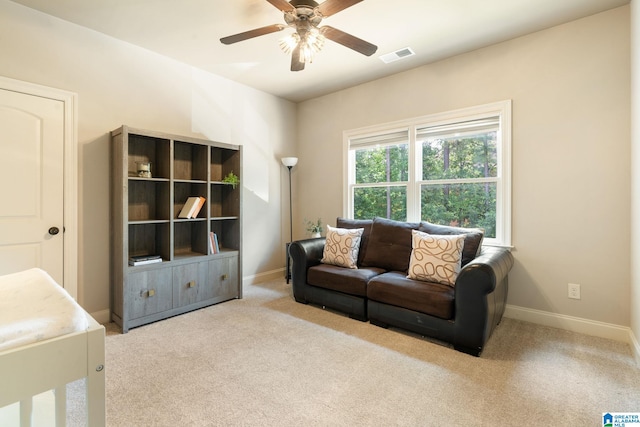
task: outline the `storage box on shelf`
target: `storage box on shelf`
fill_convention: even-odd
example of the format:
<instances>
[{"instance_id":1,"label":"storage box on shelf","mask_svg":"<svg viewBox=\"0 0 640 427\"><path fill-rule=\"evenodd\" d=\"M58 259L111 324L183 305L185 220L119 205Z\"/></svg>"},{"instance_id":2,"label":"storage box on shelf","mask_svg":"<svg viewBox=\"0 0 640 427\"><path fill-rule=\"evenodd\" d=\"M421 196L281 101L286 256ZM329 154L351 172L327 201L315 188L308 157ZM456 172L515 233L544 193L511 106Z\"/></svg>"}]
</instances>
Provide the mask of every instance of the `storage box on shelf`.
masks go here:
<instances>
[{"instance_id":1,"label":"storage box on shelf","mask_svg":"<svg viewBox=\"0 0 640 427\"><path fill-rule=\"evenodd\" d=\"M222 181L229 172L242 177L242 150L240 146L131 128L123 126L111 132L112 150L111 222L112 226L112 320L122 327L123 333L134 327L216 303L242 297L241 274L241 244L242 238L241 215L241 186L233 186ZM206 200L193 218L177 218L189 197L201 197ZM157 254L163 261L129 266L129 258ZM212 232L217 239L218 247L212 245ZM151 165L141 172L139 164Z\"/></svg>"}]
</instances>

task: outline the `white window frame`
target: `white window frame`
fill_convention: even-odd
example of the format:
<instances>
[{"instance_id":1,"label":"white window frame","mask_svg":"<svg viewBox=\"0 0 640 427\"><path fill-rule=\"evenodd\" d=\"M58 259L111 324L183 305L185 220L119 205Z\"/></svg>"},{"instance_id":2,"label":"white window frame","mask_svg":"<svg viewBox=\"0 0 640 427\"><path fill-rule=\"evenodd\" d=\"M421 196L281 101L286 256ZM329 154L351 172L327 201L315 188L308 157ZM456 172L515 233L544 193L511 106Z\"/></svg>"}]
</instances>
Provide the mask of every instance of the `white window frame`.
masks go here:
<instances>
[{"instance_id":1,"label":"white window frame","mask_svg":"<svg viewBox=\"0 0 640 427\"><path fill-rule=\"evenodd\" d=\"M498 117L500 123L497 135L497 154L498 158L497 177L490 179L497 185L496 216L496 238L484 238L483 244L495 246L511 247L511 209L512 175L511 170L512 124L512 100L506 100L493 103L440 113L368 127L343 131L343 167L345 180L343 186L343 217L353 218L353 197L355 185L355 151L351 149L351 140L399 131L408 130L409 142L409 181L401 185L407 185L407 221L416 222L421 221L420 203L421 165L420 150L416 141L416 129L433 126L440 126L493 117ZM383 182L375 185L384 185ZM388 183L392 185L400 183Z\"/></svg>"}]
</instances>

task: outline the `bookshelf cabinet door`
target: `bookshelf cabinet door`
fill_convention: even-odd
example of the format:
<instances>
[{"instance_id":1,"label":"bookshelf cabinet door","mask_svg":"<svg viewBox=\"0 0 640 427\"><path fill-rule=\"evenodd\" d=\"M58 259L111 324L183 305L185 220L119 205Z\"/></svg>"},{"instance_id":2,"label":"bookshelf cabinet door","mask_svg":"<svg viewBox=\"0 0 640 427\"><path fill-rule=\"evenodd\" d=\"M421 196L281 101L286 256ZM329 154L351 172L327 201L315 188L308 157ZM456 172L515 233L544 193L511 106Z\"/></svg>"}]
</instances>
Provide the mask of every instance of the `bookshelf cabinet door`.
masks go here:
<instances>
[{"instance_id":1,"label":"bookshelf cabinet door","mask_svg":"<svg viewBox=\"0 0 640 427\"><path fill-rule=\"evenodd\" d=\"M215 298L222 300L230 299L239 297L238 259L237 256L230 256L209 261L209 278Z\"/></svg>"},{"instance_id":2,"label":"bookshelf cabinet door","mask_svg":"<svg viewBox=\"0 0 640 427\"><path fill-rule=\"evenodd\" d=\"M129 319L134 319L165 311L171 309L173 305L172 282L172 273L171 268L157 268L128 274L127 285L128 314Z\"/></svg>"},{"instance_id":3,"label":"bookshelf cabinet door","mask_svg":"<svg viewBox=\"0 0 640 427\"><path fill-rule=\"evenodd\" d=\"M173 267L174 300L175 307L181 307L200 302L211 298L212 296L207 283L207 262L197 262Z\"/></svg>"}]
</instances>

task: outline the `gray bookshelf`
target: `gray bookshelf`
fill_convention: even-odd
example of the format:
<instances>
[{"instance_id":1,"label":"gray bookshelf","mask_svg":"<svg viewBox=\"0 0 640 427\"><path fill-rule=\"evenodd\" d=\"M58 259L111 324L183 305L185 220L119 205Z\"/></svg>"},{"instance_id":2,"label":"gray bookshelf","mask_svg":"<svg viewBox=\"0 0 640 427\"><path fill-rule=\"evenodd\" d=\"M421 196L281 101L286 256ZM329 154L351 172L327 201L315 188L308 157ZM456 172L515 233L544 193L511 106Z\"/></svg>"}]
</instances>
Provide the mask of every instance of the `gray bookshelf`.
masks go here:
<instances>
[{"instance_id":1,"label":"gray bookshelf","mask_svg":"<svg viewBox=\"0 0 640 427\"><path fill-rule=\"evenodd\" d=\"M207 306L242 297L242 268L241 185L233 186L222 181L231 171L242 180L242 146L121 126L111 133L111 319L126 333L129 329ZM195 218L184 219L177 216L190 196L205 197L205 203ZM132 266L128 264L131 257L159 256L161 261ZM138 172L139 163L150 164L150 174ZM211 232L216 234L218 242L217 250L210 242Z\"/></svg>"}]
</instances>

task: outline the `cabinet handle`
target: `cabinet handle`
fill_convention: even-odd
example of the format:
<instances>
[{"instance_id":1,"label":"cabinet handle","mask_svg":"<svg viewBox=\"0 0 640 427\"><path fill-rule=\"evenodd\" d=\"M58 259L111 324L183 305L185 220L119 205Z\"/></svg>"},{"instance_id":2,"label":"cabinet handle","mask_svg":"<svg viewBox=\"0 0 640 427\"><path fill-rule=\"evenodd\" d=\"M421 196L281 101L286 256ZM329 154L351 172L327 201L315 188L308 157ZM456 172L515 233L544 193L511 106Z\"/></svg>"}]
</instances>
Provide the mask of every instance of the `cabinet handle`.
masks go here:
<instances>
[{"instance_id":1,"label":"cabinet handle","mask_svg":"<svg viewBox=\"0 0 640 427\"><path fill-rule=\"evenodd\" d=\"M228 276L227 274L223 274L221 277L221 280L225 280L229 277Z\"/></svg>"},{"instance_id":2,"label":"cabinet handle","mask_svg":"<svg viewBox=\"0 0 640 427\"><path fill-rule=\"evenodd\" d=\"M155 294L155 290L153 289L149 289L147 293L148 298L149 297L153 297Z\"/></svg>"},{"instance_id":3,"label":"cabinet handle","mask_svg":"<svg viewBox=\"0 0 640 427\"><path fill-rule=\"evenodd\" d=\"M196 285L195 281L189 281L191 282L187 282L189 283L187 284L189 288L194 288Z\"/></svg>"}]
</instances>

